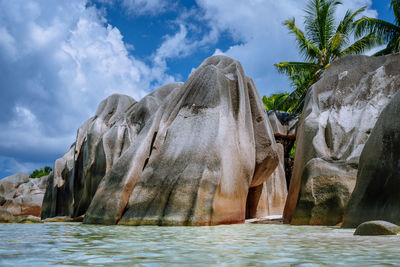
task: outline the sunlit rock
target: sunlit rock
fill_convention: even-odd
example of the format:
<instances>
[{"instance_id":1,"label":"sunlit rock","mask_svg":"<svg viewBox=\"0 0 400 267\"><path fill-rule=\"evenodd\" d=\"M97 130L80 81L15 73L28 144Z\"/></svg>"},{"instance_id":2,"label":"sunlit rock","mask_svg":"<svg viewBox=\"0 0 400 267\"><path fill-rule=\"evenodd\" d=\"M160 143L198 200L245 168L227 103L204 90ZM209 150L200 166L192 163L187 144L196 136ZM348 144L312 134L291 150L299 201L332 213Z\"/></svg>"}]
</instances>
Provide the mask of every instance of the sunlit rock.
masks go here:
<instances>
[{"instance_id":1,"label":"sunlit rock","mask_svg":"<svg viewBox=\"0 0 400 267\"><path fill-rule=\"evenodd\" d=\"M245 75L239 62L224 56L214 56L204 61L185 83L168 84L158 89L138 102L126 96L115 95L103 101L94 117L88 120L78 131L77 140L64 157L56 161L53 175L49 181L43 205L42 218L61 216L77 217L84 214L84 223L141 225L146 224L169 225L209 225L244 222L246 215L246 207L255 212L258 204L246 205L253 202L254 196L250 189L262 185L278 165L278 153L272 130L259 95L252 80Z\"/></svg>"},{"instance_id":2,"label":"sunlit rock","mask_svg":"<svg viewBox=\"0 0 400 267\"><path fill-rule=\"evenodd\" d=\"M284 208L287 196L287 189L285 176L284 161L284 149L282 144L277 144L279 157L279 163L277 167L270 177L261 185L262 191L258 204L256 218L262 218L267 216L278 215L282 215ZM253 215L248 217L254 217Z\"/></svg>"},{"instance_id":3,"label":"sunlit rock","mask_svg":"<svg viewBox=\"0 0 400 267\"><path fill-rule=\"evenodd\" d=\"M0 180L0 210L8 211L15 216L25 215L40 216L42 203L45 192L48 176L46 176L39 178L29 178L29 175L25 173L17 173Z\"/></svg>"},{"instance_id":4,"label":"sunlit rock","mask_svg":"<svg viewBox=\"0 0 400 267\"><path fill-rule=\"evenodd\" d=\"M344 209L354 186L360 155L369 136L381 112L400 87L400 54L381 57L349 56L337 60L324 72L320 80L309 89L297 131L297 143L294 168L283 218L286 223L301 224L321 224L334 225L342 221ZM323 219L325 213L329 218Z\"/></svg>"}]
</instances>

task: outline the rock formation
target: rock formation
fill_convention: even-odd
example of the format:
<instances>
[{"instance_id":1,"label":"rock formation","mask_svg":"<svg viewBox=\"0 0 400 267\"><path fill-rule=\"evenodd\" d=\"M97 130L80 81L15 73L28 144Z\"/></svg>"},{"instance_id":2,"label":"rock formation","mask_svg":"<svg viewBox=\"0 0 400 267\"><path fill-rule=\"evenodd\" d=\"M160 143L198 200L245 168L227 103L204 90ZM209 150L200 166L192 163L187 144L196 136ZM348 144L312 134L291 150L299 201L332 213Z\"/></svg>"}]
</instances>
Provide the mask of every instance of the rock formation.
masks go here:
<instances>
[{"instance_id":1,"label":"rock formation","mask_svg":"<svg viewBox=\"0 0 400 267\"><path fill-rule=\"evenodd\" d=\"M307 95L301 119L297 130L295 163L284 213L284 222L295 224L311 224L334 225L342 221L343 213L355 184L360 154L382 110L400 87L400 54L381 57L353 56L345 57L334 62L323 74L320 80L311 87Z\"/></svg>"},{"instance_id":2,"label":"rock formation","mask_svg":"<svg viewBox=\"0 0 400 267\"><path fill-rule=\"evenodd\" d=\"M6 211L15 216L29 215L36 216L40 216L42 203L45 192L48 176L46 176L39 178L29 178L29 175L25 173L18 173L11 176L9 176L0 180L0 210Z\"/></svg>"},{"instance_id":3,"label":"rock formation","mask_svg":"<svg viewBox=\"0 0 400 267\"><path fill-rule=\"evenodd\" d=\"M169 225L211 225L243 222L247 214L255 214L260 195L253 193L252 188L261 187L278 165L278 153L272 130L260 98L252 80L246 76L239 62L223 56L215 56L205 60L184 84L176 83L164 86L137 102L127 96L115 95L104 100L93 118L89 119L78 131L77 140L63 158L56 161L54 170L48 184L43 204L42 218L61 216L77 217L85 214L84 223L141 225L146 224Z\"/></svg>"},{"instance_id":4,"label":"rock formation","mask_svg":"<svg viewBox=\"0 0 400 267\"><path fill-rule=\"evenodd\" d=\"M396 224L400 224L400 196L399 192L400 180L400 99L400 92L398 92L393 99L382 112L361 154L360 162L356 185L345 213L343 227L353 228L366 221L373 220L385 220Z\"/></svg>"},{"instance_id":5,"label":"rock formation","mask_svg":"<svg viewBox=\"0 0 400 267\"><path fill-rule=\"evenodd\" d=\"M272 174L262 185L262 191L258 205L257 209L256 218L260 218L273 215L282 215L284 208L287 196L287 190L285 174L284 157L284 148L282 144L278 143L279 162L278 166ZM248 217L254 217L253 215Z\"/></svg>"},{"instance_id":6,"label":"rock formation","mask_svg":"<svg viewBox=\"0 0 400 267\"><path fill-rule=\"evenodd\" d=\"M400 227L397 225L385 221L381 221L377 220L379 221L368 221L363 223L359 225L354 233L354 235L368 236L375 235L397 235L400 231Z\"/></svg>"},{"instance_id":7,"label":"rock formation","mask_svg":"<svg viewBox=\"0 0 400 267\"><path fill-rule=\"evenodd\" d=\"M293 168L294 158L290 157L290 153L295 143L296 137L296 130L299 119L298 114L290 114L285 112L279 111L267 111L268 117L274 132L275 140L279 143L283 145L284 149L284 169L286 180L287 188L289 188Z\"/></svg>"}]
</instances>

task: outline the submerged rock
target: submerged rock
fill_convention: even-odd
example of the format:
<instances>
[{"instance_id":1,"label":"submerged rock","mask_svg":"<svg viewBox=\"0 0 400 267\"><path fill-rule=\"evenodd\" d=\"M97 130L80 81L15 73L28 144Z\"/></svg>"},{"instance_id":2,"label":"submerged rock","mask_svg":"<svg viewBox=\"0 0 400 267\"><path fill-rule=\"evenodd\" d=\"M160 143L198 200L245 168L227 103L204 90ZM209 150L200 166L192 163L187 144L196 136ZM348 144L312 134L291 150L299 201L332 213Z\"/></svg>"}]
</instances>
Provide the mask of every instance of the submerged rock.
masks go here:
<instances>
[{"instance_id":1,"label":"submerged rock","mask_svg":"<svg viewBox=\"0 0 400 267\"><path fill-rule=\"evenodd\" d=\"M40 218L36 216L28 215L23 215L15 216L9 212L4 210L0 210L0 223L40 223L42 222Z\"/></svg>"},{"instance_id":2,"label":"submerged rock","mask_svg":"<svg viewBox=\"0 0 400 267\"><path fill-rule=\"evenodd\" d=\"M400 87L400 54L380 57L348 56L335 61L323 74L320 80L309 89L297 131L295 160L293 173L284 212L284 223L335 225L342 221L344 210L355 183L360 154L381 112Z\"/></svg>"},{"instance_id":3,"label":"submerged rock","mask_svg":"<svg viewBox=\"0 0 400 267\"><path fill-rule=\"evenodd\" d=\"M50 223L57 222L82 222L84 217L85 216L81 216L73 218L66 216L55 216L57 217L47 218L42 221L45 223L47 223L52 222Z\"/></svg>"},{"instance_id":4,"label":"submerged rock","mask_svg":"<svg viewBox=\"0 0 400 267\"><path fill-rule=\"evenodd\" d=\"M400 184L400 115L400 92L398 92L393 99L382 112L361 155L359 169L356 186L347 207L344 219L343 227L353 228L366 221L373 220L386 220L400 225L400 196L399 192Z\"/></svg>"},{"instance_id":5,"label":"submerged rock","mask_svg":"<svg viewBox=\"0 0 400 267\"><path fill-rule=\"evenodd\" d=\"M40 217L29 215L25 215L27 216L16 216L13 222L18 223L28 223L26 224L35 223L42 223L42 219L41 221Z\"/></svg>"},{"instance_id":6,"label":"submerged rock","mask_svg":"<svg viewBox=\"0 0 400 267\"><path fill-rule=\"evenodd\" d=\"M29 178L29 175L25 173L17 173L0 180L0 210L8 211L15 216L27 215L40 216L42 203L45 192L48 176L46 176L39 178Z\"/></svg>"},{"instance_id":7,"label":"submerged rock","mask_svg":"<svg viewBox=\"0 0 400 267\"><path fill-rule=\"evenodd\" d=\"M358 226L354 233L354 235L370 236L371 235L396 235L400 232L400 228L399 226L385 221L381 221L377 220L378 221L368 221L363 223Z\"/></svg>"},{"instance_id":8,"label":"submerged rock","mask_svg":"<svg viewBox=\"0 0 400 267\"><path fill-rule=\"evenodd\" d=\"M211 225L243 222L246 215L246 203L252 214L256 211L258 202L253 201L258 197L250 189L262 185L275 169L278 164L277 148L272 131L259 95L252 80L246 76L239 62L224 56L214 56L204 61L185 83L175 83L164 86L137 102L126 96L115 95L103 101L95 116L86 122L78 131L77 141L66 155L56 162L53 175L49 181L43 205L42 218L61 216L77 217L84 214L84 223L142 225L140 224L173 225Z\"/></svg>"}]
</instances>

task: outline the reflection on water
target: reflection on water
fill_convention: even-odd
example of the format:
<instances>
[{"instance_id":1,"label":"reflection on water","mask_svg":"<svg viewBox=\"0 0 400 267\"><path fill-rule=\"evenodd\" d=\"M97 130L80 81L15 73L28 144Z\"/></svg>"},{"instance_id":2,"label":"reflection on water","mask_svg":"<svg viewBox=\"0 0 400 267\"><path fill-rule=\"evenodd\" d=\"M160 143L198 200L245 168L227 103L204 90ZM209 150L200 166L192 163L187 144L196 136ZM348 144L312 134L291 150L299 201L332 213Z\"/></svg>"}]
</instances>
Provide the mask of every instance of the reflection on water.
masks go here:
<instances>
[{"instance_id":1,"label":"reflection on water","mask_svg":"<svg viewBox=\"0 0 400 267\"><path fill-rule=\"evenodd\" d=\"M48 223L44 224L0 224L0 266L66 265L129 266L136 264L146 266L185 265L197 266L195 265L272 266L350 266L400 266L400 236L368 237L352 236L354 230L345 230L333 227L320 227L277 225L251 225L247 224L209 227L167 227L145 226L140 227L84 225L77 223Z\"/></svg>"}]
</instances>

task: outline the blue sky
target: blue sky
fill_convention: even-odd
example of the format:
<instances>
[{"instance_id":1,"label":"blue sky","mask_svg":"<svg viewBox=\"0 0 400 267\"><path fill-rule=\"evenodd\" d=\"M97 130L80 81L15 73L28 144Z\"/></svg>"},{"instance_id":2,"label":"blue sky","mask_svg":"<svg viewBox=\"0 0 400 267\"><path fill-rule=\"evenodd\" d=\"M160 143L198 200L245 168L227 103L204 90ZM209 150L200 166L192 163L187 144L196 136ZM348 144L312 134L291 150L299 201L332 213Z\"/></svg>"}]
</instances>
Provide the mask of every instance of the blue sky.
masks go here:
<instances>
[{"instance_id":1,"label":"blue sky","mask_svg":"<svg viewBox=\"0 0 400 267\"><path fill-rule=\"evenodd\" d=\"M101 100L113 93L127 94L138 100L159 86L169 82L186 80L188 76L205 58L215 54L223 54L241 60L247 75L253 78L262 96L291 89L287 79L275 71L273 64L283 60L300 60L293 39L282 25L283 20L294 17L300 25L306 0L289 0L198 0L194 1L142 0L0 0L0 128L0 178L19 171L30 172L34 169L53 164L55 160L63 155L74 141L77 128L94 113ZM363 6L369 7L364 15L394 21L389 6L389 0L343 0L343 4L337 11L337 18L342 17L347 9L355 10Z\"/></svg>"}]
</instances>

